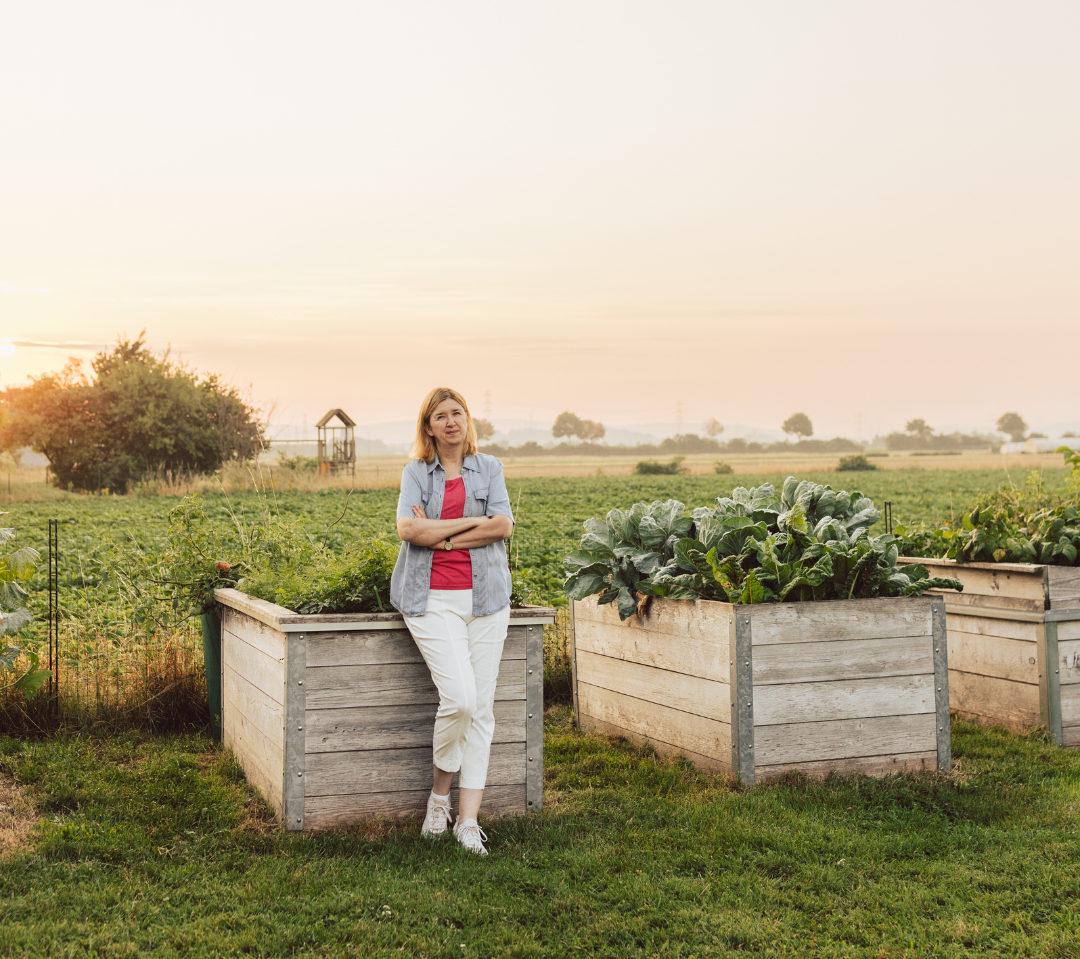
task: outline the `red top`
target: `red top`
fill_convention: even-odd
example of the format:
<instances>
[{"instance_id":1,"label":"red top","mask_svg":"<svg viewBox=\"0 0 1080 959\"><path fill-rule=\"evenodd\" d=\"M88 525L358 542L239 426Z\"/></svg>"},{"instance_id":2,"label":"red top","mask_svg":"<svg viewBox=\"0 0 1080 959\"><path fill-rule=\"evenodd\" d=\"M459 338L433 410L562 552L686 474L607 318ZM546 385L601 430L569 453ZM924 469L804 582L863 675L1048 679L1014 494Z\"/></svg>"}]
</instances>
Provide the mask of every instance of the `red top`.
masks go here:
<instances>
[{"instance_id":1,"label":"red top","mask_svg":"<svg viewBox=\"0 0 1080 959\"><path fill-rule=\"evenodd\" d=\"M454 549L447 552L441 544L434 548L430 587L434 590L472 590L472 570L470 549ZM465 501L465 489L463 479L460 477L445 484L445 495L439 519L457 519L463 517Z\"/></svg>"}]
</instances>

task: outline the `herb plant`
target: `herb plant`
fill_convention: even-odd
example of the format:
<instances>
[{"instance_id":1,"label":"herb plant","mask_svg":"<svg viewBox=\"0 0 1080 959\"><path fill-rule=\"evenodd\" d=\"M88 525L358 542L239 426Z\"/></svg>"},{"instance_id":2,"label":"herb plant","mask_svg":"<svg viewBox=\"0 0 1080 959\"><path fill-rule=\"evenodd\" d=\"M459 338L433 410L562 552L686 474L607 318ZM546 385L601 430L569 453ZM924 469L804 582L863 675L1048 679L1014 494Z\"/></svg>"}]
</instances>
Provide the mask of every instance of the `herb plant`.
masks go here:
<instances>
[{"instance_id":1,"label":"herb plant","mask_svg":"<svg viewBox=\"0 0 1080 959\"><path fill-rule=\"evenodd\" d=\"M730 496L719 498L716 507L698 508L687 518L683 504L674 500L635 505L630 511L611 510L604 520L588 519L579 548L565 558L565 589L570 600L599 594L599 603L616 602L622 620L643 609L650 595L684 599L708 599L741 604L918 595L931 588L963 588L956 579L929 577L925 568L916 564L898 568L899 546L895 535L870 536L869 529L881 517L871 501L859 493L837 492L829 487L788 477L779 496L771 483L752 489L736 488Z\"/></svg>"},{"instance_id":2,"label":"herb plant","mask_svg":"<svg viewBox=\"0 0 1080 959\"><path fill-rule=\"evenodd\" d=\"M33 577L40 554L32 547L23 547L5 556L0 556L0 625L0 690L13 687L21 689L28 696L38 692L50 674L49 670L41 669L39 658L35 652L28 651L29 667L19 674L15 665L22 652L20 648L8 645L4 637L15 634L32 621L32 615L25 607L28 594L19 581L27 581ZM0 528L0 545L6 545L15 541L16 531L12 528Z\"/></svg>"}]
</instances>

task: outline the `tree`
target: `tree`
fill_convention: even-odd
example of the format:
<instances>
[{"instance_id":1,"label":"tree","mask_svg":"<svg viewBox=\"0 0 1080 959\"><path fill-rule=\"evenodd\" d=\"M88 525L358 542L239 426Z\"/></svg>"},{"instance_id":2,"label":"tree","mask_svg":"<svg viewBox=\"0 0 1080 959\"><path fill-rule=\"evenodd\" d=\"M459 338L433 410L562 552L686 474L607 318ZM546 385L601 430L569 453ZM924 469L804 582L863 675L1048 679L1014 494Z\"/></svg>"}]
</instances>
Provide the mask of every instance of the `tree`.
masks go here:
<instances>
[{"instance_id":1,"label":"tree","mask_svg":"<svg viewBox=\"0 0 1080 959\"><path fill-rule=\"evenodd\" d=\"M999 418L996 425L996 429L1000 432L1008 434L1012 442L1020 442L1024 440L1028 426L1019 414L1015 412L1007 412Z\"/></svg>"},{"instance_id":2,"label":"tree","mask_svg":"<svg viewBox=\"0 0 1080 959\"><path fill-rule=\"evenodd\" d=\"M565 410L563 413L559 414L554 423L552 429L552 433L555 438L580 436L584 426L582 420L575 414Z\"/></svg>"},{"instance_id":3,"label":"tree","mask_svg":"<svg viewBox=\"0 0 1080 959\"><path fill-rule=\"evenodd\" d=\"M921 441L928 441L933 434L933 429L928 425L924 419L918 418L910 421L906 424L905 429L907 433L911 434Z\"/></svg>"},{"instance_id":4,"label":"tree","mask_svg":"<svg viewBox=\"0 0 1080 959\"><path fill-rule=\"evenodd\" d=\"M474 418L473 421L478 441L485 441L491 439L495 433L495 426L489 421L482 418Z\"/></svg>"},{"instance_id":5,"label":"tree","mask_svg":"<svg viewBox=\"0 0 1080 959\"><path fill-rule=\"evenodd\" d=\"M93 378L87 377L79 360L70 360L61 372L33 378L30 386L9 388L0 393L0 405L6 410L0 442L5 448L29 446L47 457L55 484L62 487L86 490L105 488L122 491L149 473L166 470L205 473L217 470L225 461L253 459L262 449L262 437L255 410L244 401L237 390L213 374L200 377L191 369L172 360L167 352L157 357L146 347L143 333L134 341L120 339L112 351L99 353L91 363Z\"/></svg>"},{"instance_id":6,"label":"tree","mask_svg":"<svg viewBox=\"0 0 1080 959\"><path fill-rule=\"evenodd\" d=\"M724 432L724 426L714 417L707 420L704 424L704 430L707 436L714 438Z\"/></svg>"},{"instance_id":7,"label":"tree","mask_svg":"<svg viewBox=\"0 0 1080 959\"><path fill-rule=\"evenodd\" d=\"M595 442L603 439L606 433L606 429L602 423L589 420L582 420L582 430L578 434L582 440Z\"/></svg>"},{"instance_id":8,"label":"tree","mask_svg":"<svg viewBox=\"0 0 1080 959\"><path fill-rule=\"evenodd\" d=\"M800 440L805 437L809 437L813 435L813 429L811 421L806 414L800 412L792 415L782 424L782 428L785 433L790 435L795 434Z\"/></svg>"}]
</instances>

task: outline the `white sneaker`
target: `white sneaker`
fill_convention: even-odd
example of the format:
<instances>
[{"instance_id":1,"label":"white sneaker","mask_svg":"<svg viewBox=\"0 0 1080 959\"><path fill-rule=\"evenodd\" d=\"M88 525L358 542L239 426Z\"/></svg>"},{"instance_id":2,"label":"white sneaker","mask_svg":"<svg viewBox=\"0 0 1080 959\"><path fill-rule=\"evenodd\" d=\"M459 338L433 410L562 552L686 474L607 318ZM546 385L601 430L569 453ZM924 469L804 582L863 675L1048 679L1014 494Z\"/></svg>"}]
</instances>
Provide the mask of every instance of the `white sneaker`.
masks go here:
<instances>
[{"instance_id":1,"label":"white sneaker","mask_svg":"<svg viewBox=\"0 0 1080 959\"><path fill-rule=\"evenodd\" d=\"M453 833L463 848L470 852L483 856L488 855L488 851L483 844L489 839L474 819L463 823L460 819L453 827Z\"/></svg>"},{"instance_id":2,"label":"white sneaker","mask_svg":"<svg viewBox=\"0 0 1080 959\"><path fill-rule=\"evenodd\" d=\"M426 814L420 834L425 837L437 837L443 835L452 821L451 808L448 799L444 801L438 801L432 793L428 799Z\"/></svg>"}]
</instances>

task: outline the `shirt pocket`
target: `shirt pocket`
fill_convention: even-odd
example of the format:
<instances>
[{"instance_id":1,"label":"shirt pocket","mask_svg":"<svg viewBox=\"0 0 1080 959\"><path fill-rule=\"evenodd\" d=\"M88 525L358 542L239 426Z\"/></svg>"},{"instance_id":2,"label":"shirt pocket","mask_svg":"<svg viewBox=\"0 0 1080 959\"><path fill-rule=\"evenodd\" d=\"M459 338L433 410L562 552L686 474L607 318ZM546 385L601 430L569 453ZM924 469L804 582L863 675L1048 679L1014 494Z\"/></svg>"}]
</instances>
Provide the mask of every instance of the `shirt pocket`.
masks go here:
<instances>
[{"instance_id":1,"label":"shirt pocket","mask_svg":"<svg viewBox=\"0 0 1080 959\"><path fill-rule=\"evenodd\" d=\"M488 487L480 487L473 491L472 496L476 503L478 511L475 515L484 515L486 512L487 501L489 493Z\"/></svg>"}]
</instances>

